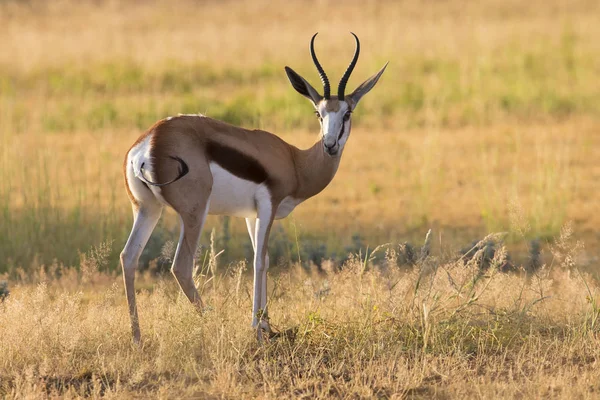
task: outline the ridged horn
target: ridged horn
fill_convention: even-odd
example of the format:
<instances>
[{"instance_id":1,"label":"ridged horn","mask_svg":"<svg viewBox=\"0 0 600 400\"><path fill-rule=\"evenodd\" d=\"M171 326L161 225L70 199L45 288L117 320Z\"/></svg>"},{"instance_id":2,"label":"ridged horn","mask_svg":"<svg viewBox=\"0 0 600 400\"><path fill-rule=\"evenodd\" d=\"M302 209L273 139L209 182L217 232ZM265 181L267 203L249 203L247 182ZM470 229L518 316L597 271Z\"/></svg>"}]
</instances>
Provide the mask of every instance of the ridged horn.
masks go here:
<instances>
[{"instance_id":1,"label":"ridged horn","mask_svg":"<svg viewBox=\"0 0 600 400\"><path fill-rule=\"evenodd\" d=\"M327 76L325 72L319 62L316 55L314 48L314 42L316 35L317 37L318 32L313 35L310 45L310 50L313 61L317 69L324 88L324 99L330 99L330 84Z\"/></svg>"},{"instance_id":2,"label":"ridged horn","mask_svg":"<svg viewBox=\"0 0 600 400\"><path fill-rule=\"evenodd\" d=\"M359 56L360 50L360 43L358 38L352 31L351 33L354 37L356 41L356 47L354 56L343 76L340 81L338 88L338 100L344 100L344 94L347 82L357 62Z\"/></svg>"}]
</instances>

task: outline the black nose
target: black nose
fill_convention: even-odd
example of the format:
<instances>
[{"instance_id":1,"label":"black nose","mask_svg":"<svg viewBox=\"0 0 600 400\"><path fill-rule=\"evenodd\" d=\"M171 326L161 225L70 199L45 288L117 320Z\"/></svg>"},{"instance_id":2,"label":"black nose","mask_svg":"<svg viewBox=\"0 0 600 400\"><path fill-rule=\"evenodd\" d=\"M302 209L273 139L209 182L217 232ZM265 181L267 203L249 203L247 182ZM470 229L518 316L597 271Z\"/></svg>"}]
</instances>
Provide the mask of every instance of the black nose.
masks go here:
<instances>
[{"instance_id":1,"label":"black nose","mask_svg":"<svg viewBox=\"0 0 600 400\"><path fill-rule=\"evenodd\" d=\"M337 150L335 149L336 145L335 143L331 146L327 146L324 142L324 148L327 154L331 155L332 156L336 154L337 154Z\"/></svg>"}]
</instances>

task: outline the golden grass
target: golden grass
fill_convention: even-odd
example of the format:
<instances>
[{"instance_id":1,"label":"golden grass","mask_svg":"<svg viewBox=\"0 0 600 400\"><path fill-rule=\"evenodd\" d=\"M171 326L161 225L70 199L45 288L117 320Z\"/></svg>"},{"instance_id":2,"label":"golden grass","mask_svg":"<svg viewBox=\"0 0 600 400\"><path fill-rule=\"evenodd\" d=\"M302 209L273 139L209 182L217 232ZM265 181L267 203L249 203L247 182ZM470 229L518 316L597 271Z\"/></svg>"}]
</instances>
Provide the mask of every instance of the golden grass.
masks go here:
<instances>
[{"instance_id":1,"label":"golden grass","mask_svg":"<svg viewBox=\"0 0 600 400\"><path fill-rule=\"evenodd\" d=\"M531 228L525 237L551 238L566 220L573 220L582 236L592 246L596 245L595 226L595 196L590 191L595 185L595 163L600 145L594 122L583 120L559 124L517 127L512 125L489 127L483 135L478 127L456 130L427 130L420 134L410 131L354 130L338 175L323 193L299 207L290 218L276 225L293 248L296 234L302 239L316 234L332 250L349 244L351 233L362 234L364 245L374 246L389 241L416 240L430 227L443 236L444 242L454 246L463 245L487 231L511 231L510 204L517 203ZM122 186L121 167L123 152L138 134L122 132L52 134L47 136L15 136L4 149L7 160L27 154L28 169L6 168L15 172L2 183L9 208L5 215L5 258L20 256L15 261L18 265L38 253L43 255L42 263L51 263L54 257L71 265L78 261L77 249L85 250L92 244L113 239L116 247L121 247L130 228L130 208ZM234 219L230 226L236 242L230 250L240 256L239 247L247 243L244 224ZM285 132L281 137L305 147L315 139L315 133ZM172 241L176 238L176 219L167 214L163 222ZM211 217L205 235L204 244L212 226L222 229L219 219ZM40 182L36 187L29 182Z\"/></svg>"},{"instance_id":2,"label":"golden grass","mask_svg":"<svg viewBox=\"0 0 600 400\"><path fill-rule=\"evenodd\" d=\"M0 394L6 398L74 397L139 398L333 398L491 398L538 397L594 398L598 388L598 286L573 263L574 247L567 229L555 247L554 262L529 277L498 272L507 252L500 247L489 270L480 272L481 251L471 259L427 257L412 267L398 268L400 249L394 246L376 250L387 255L377 266L358 254L341 266L326 264L324 273L294 265L272 278L269 302L273 325L285 334L260 347L250 327L251 279L242 274L245 264L236 265L214 276L207 271L198 282L209 311L198 316L172 280L143 275L139 303L143 337L141 347L132 345L120 276L98 272L95 268L106 261L104 251L88 257L84 272L60 268L27 274L13 285L11 294L0 306Z\"/></svg>"}]
</instances>

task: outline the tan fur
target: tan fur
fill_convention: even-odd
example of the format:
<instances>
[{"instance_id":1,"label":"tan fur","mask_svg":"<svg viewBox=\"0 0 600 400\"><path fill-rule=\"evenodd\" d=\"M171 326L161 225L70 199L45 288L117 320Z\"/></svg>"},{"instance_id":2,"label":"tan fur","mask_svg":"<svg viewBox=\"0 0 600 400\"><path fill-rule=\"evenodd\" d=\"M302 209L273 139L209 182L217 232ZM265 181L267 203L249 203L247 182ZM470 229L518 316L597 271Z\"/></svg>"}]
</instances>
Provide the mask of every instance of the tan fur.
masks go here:
<instances>
[{"instance_id":1,"label":"tan fur","mask_svg":"<svg viewBox=\"0 0 600 400\"><path fill-rule=\"evenodd\" d=\"M201 310L202 304L193 280L194 257L207 212L239 214L245 216L254 251L253 322L260 339L263 331L270 332L267 313L267 272L269 261L267 252L270 230L275 217L283 218L299 203L321 192L333 178L338 168L342 151L350 131L350 122L339 110L353 110L359 100L374 86L384 70L385 65L379 72L360 85L355 92L347 96L344 105L336 95L324 100L306 80L286 66L286 71L293 87L315 105L321 115L322 131L321 139L309 149L301 150L266 131L245 129L199 115L182 115L160 121L141 136L128 153L124 167L126 188L134 209L134 226L121 256L121 260L134 340L140 342L140 333L134 286L135 271L140 256L161 214L165 202L177 212L181 219L181 235L171 269L181 288L191 302ZM149 147L135 147L149 137ZM148 180L143 170L146 166L153 180ZM212 198L214 178L217 184ZM218 207L210 209L211 200Z\"/></svg>"},{"instance_id":2,"label":"tan fur","mask_svg":"<svg viewBox=\"0 0 600 400\"><path fill-rule=\"evenodd\" d=\"M329 100L325 101L325 107L326 111L331 112L335 112L339 111L340 107L340 103L336 96L332 96Z\"/></svg>"},{"instance_id":3,"label":"tan fur","mask_svg":"<svg viewBox=\"0 0 600 400\"><path fill-rule=\"evenodd\" d=\"M287 197L304 200L317 194L324 189L334 176L339 164L340 156L332 157L325 153L321 140L309 149L301 150L287 143L271 133L259 130L248 130L206 117L184 115L160 121L140 137L132 148L150 136L150 165L154 182L168 182L179 176L181 165L173 157L182 158L189 168L189 173L172 183L161 187L150 186L143 188L160 197L178 213L182 222L182 231L172 270L181 288L191 302L201 309L202 303L194 284L192 272L196 249L208 207L214 179L210 169L212 147L234 152L238 157L229 157L225 162L236 163L240 157L255 166L255 170L267 176L264 182L269 191L271 215L267 217L258 215L256 226L261 228L260 240L250 232L255 252L255 266L253 312L253 322L260 313L257 324L259 336L262 331L270 332L266 310L266 271L269 263L267 251L269 234L279 204ZM161 213L158 198L143 202L135 198L127 181L127 168L133 168L125 163L124 168L127 191L134 209L134 226L121 257L134 341L139 342L140 334L134 287L134 275L139 257Z\"/></svg>"},{"instance_id":4,"label":"tan fur","mask_svg":"<svg viewBox=\"0 0 600 400\"><path fill-rule=\"evenodd\" d=\"M287 196L304 199L314 196L324 189L333 177L340 159L325 154L320 141L308 150L301 150L285 142L277 136L265 131L245 129L206 117L181 116L159 122L146 134L152 134L152 148L153 168L158 182L167 182L177 175L178 164L169 157L175 155L181 158L189 165L190 173L178 181L161 189L162 196L170 205L186 202L180 206L188 210L196 200L184 195L185 202L181 199L182 191L188 191L187 187L192 182L200 182L204 190L210 192L209 166L210 160L206 151L207 143L213 141L234 149L256 160L269 174L268 187L275 205Z\"/></svg>"}]
</instances>

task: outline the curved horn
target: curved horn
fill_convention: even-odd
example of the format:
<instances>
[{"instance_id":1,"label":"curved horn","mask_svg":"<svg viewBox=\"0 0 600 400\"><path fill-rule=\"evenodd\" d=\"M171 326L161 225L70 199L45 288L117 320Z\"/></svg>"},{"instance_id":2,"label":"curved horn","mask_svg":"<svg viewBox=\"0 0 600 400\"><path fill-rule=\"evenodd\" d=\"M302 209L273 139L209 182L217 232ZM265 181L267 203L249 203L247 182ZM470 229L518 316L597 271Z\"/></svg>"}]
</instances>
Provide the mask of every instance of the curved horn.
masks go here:
<instances>
[{"instance_id":1,"label":"curved horn","mask_svg":"<svg viewBox=\"0 0 600 400\"><path fill-rule=\"evenodd\" d=\"M317 69L324 88L324 98L329 100L330 96L330 86L328 78L325 72L319 62L316 55L314 48L314 42L316 35L317 37L318 32L313 35L310 45L310 50L313 61Z\"/></svg>"},{"instance_id":2,"label":"curved horn","mask_svg":"<svg viewBox=\"0 0 600 400\"><path fill-rule=\"evenodd\" d=\"M351 33L354 37L356 41L356 47L354 56L347 69L340 81L338 88L338 100L344 100L344 94L346 85L349 78L357 62L359 56L360 50L360 43L358 38L352 31Z\"/></svg>"}]
</instances>

